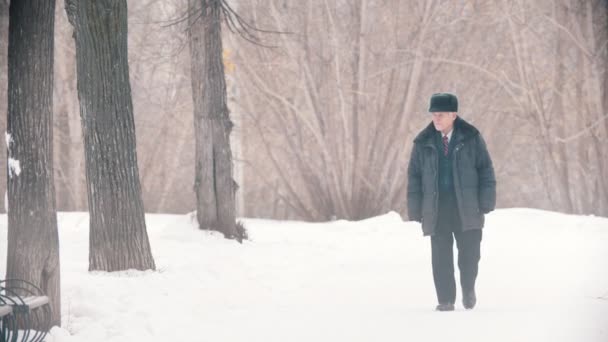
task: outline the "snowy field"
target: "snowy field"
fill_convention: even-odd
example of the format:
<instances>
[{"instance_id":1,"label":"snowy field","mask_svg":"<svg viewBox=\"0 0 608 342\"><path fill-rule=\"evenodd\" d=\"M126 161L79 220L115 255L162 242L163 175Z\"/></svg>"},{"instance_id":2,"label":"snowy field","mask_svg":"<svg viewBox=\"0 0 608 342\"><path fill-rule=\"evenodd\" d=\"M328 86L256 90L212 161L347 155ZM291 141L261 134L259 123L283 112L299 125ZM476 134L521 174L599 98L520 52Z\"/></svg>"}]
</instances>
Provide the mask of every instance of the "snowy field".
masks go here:
<instances>
[{"instance_id":1,"label":"snowy field","mask_svg":"<svg viewBox=\"0 0 608 342\"><path fill-rule=\"evenodd\" d=\"M478 305L472 312L464 310L458 297L456 312L435 312L436 299L432 280L429 239L422 236L419 224L404 221L395 213L357 222L309 223L244 219L251 238L242 245L222 238L217 234L197 230L189 215L147 215L147 226L158 271L152 272L125 271L116 273L88 272L88 215L81 213L59 213L62 284L63 328L53 328L47 342L211 341L216 342L244 341L284 342L393 341L534 341L608 342L608 219L567 215L530 209L503 209L488 215L482 246L482 256L477 287ZM6 215L0 215L0 275L4 275L6 264Z\"/></svg>"}]
</instances>

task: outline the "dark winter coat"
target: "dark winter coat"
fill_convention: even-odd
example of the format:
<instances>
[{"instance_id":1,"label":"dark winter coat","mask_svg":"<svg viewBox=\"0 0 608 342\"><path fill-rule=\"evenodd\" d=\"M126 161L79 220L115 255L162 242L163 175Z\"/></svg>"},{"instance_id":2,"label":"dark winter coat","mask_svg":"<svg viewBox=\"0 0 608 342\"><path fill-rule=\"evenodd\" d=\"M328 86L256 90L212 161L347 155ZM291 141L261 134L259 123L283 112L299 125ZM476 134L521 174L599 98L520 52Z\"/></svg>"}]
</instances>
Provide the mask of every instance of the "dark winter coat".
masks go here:
<instances>
[{"instance_id":1,"label":"dark winter coat","mask_svg":"<svg viewBox=\"0 0 608 342\"><path fill-rule=\"evenodd\" d=\"M484 228L484 214L490 212L495 208L496 196L496 182L492 162L485 143L479 131L461 118L457 117L454 123L454 144L450 143L453 147L452 174L458 209L461 220L461 227L464 231ZM438 166L439 154L435 141L438 133L431 122L415 139L408 168L408 185L407 189L408 211L408 216L412 220L421 222L424 235L433 235L437 224L438 202Z\"/></svg>"}]
</instances>

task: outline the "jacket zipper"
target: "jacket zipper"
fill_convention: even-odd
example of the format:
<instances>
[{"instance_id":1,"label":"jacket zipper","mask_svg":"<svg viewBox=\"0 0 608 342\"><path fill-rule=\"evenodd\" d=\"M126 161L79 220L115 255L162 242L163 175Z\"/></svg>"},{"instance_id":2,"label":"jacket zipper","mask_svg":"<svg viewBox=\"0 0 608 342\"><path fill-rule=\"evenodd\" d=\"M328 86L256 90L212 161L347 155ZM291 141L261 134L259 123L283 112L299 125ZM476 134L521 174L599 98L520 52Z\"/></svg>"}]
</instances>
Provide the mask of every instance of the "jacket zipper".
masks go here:
<instances>
[{"instance_id":1,"label":"jacket zipper","mask_svg":"<svg viewBox=\"0 0 608 342\"><path fill-rule=\"evenodd\" d=\"M460 142L454 149L453 156L453 163L452 167L453 167L452 173L453 173L454 182L458 181L460 185L460 174L457 172L458 168L458 156L457 152L464 146L464 142ZM460 191L457 191L456 187L456 183L454 183L457 201L457 205L460 217L461 217L461 224L464 225L464 222L462 222L463 212L461 209L461 199L458 197L462 198L462 194L458 192L462 191L462 185L459 187Z\"/></svg>"}]
</instances>

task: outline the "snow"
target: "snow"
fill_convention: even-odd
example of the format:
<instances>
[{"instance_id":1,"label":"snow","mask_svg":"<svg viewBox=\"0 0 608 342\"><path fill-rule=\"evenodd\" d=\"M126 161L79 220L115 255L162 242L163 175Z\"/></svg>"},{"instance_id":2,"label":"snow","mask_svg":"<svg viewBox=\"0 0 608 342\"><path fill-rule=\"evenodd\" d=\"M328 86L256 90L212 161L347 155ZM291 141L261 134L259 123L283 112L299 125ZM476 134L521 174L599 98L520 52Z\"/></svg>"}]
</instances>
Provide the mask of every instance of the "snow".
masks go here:
<instances>
[{"instance_id":1,"label":"snow","mask_svg":"<svg viewBox=\"0 0 608 342\"><path fill-rule=\"evenodd\" d=\"M9 157L7 163L8 161L8 173L10 178L12 178L14 174L18 177L21 173L21 169L19 160L16 160L10 157ZM5 132L5 139L7 150L11 151L10 150L10 145L13 141L11 134L7 132ZM5 199L5 208L8 208L8 199ZM10 151L9 154L10 156Z\"/></svg>"},{"instance_id":2,"label":"snow","mask_svg":"<svg viewBox=\"0 0 608 342\"><path fill-rule=\"evenodd\" d=\"M430 241L422 236L419 223L405 222L395 212L358 222L313 223L244 219L251 238L242 245L222 238L219 234L197 230L191 215L147 215L146 220L158 271L88 272L88 215L84 213L60 213L58 217L61 249L62 309L63 328L53 328L47 342L139 341L316 341L536 341L567 341L608 342L608 218L576 216L530 209L501 209L488 215L482 245L482 257L477 287L479 305L473 310L464 310L458 301L456 312L434 312L436 302L430 263ZM6 272L6 215L0 215L0 276Z\"/></svg>"},{"instance_id":3,"label":"snow","mask_svg":"<svg viewBox=\"0 0 608 342\"><path fill-rule=\"evenodd\" d=\"M7 132L5 132L5 140L7 149L10 149L10 143L14 141L13 140L11 134Z\"/></svg>"},{"instance_id":4,"label":"snow","mask_svg":"<svg viewBox=\"0 0 608 342\"><path fill-rule=\"evenodd\" d=\"M19 160L16 160L12 158L8 158L8 162L9 176L11 179L13 176L14 175L19 176L21 172L21 169Z\"/></svg>"}]
</instances>

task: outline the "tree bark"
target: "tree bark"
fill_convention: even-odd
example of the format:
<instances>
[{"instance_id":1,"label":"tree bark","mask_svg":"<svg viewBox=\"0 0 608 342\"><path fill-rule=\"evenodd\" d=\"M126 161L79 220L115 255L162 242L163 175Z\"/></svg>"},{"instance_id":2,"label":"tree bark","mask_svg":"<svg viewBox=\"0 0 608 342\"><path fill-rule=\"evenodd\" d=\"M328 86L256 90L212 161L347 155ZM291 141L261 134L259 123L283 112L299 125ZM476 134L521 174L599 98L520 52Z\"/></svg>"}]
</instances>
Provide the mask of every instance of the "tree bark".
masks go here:
<instances>
[{"instance_id":1,"label":"tree bark","mask_svg":"<svg viewBox=\"0 0 608 342\"><path fill-rule=\"evenodd\" d=\"M72 28L65 14L65 0L56 0L55 21L55 60L54 105L54 150L57 211L87 211L85 165L80 116L78 108L78 102L76 84L76 61Z\"/></svg>"},{"instance_id":2,"label":"tree bark","mask_svg":"<svg viewBox=\"0 0 608 342\"><path fill-rule=\"evenodd\" d=\"M9 15L9 6L8 2L0 1L0 92L0 96L7 96L7 79L8 75L7 68L8 37ZM7 190L7 183L0 184L0 195L3 196L2 206L0 206L0 212L6 212L5 206ZM3 97L3 101L0 101L0 113L7 113L7 98ZM5 119L0 121L0 132L6 132L6 116ZM0 165L6 165L7 159L5 154L0 154ZM6 177L7 167L0 167L0 178Z\"/></svg>"},{"instance_id":3,"label":"tree bark","mask_svg":"<svg viewBox=\"0 0 608 342\"><path fill-rule=\"evenodd\" d=\"M7 134L9 166L7 179L9 208L8 215L8 230L7 279L16 278L28 281L39 287L49 297L52 314L51 321L53 325L61 325L60 290L60 273L59 250L55 194L53 179L53 90L54 16L55 1L21 0L14 0L10 2L9 17L8 70L8 102Z\"/></svg>"},{"instance_id":4,"label":"tree bark","mask_svg":"<svg viewBox=\"0 0 608 342\"><path fill-rule=\"evenodd\" d=\"M566 47L563 41L563 36L559 30L556 30L556 42L554 68L554 72L555 76L553 82L554 91L553 108L551 108L552 117L557 118L552 128L555 133L549 131L547 136L542 137L549 153L548 157L553 159L556 173L557 189L561 189L561 195L558 197L562 204L559 208L569 213L574 213L576 208L571 191L570 181L571 177L570 170L570 164L568 156L569 147L567 143L554 141L554 136L565 136L566 127L568 118L566 114L563 97L565 85L565 67L562 59L566 54ZM564 6L560 4L554 4L554 14L556 22L562 22L565 24L567 20ZM548 125L544 121L543 126Z\"/></svg>"},{"instance_id":5,"label":"tree bark","mask_svg":"<svg viewBox=\"0 0 608 342\"><path fill-rule=\"evenodd\" d=\"M229 117L227 102L224 68L222 56L221 23L221 0L189 0L189 8L193 11L200 11L200 15L191 16L189 32L190 36L190 50L192 69L192 92L194 106L195 146L195 181L194 188L197 199L197 217L200 228L220 231L228 238L240 238L236 228L235 205L236 184L233 178L232 156L229 137L233 125Z\"/></svg>"},{"instance_id":6,"label":"tree bark","mask_svg":"<svg viewBox=\"0 0 608 342\"><path fill-rule=\"evenodd\" d=\"M87 185L90 219L89 270L116 271L130 269L146 270L155 268L146 229L137 158L135 129L129 76L127 48L127 4L125 0L71 1L66 1L66 9L70 22L74 28L77 66L77 85L84 142Z\"/></svg>"},{"instance_id":7,"label":"tree bark","mask_svg":"<svg viewBox=\"0 0 608 342\"><path fill-rule=\"evenodd\" d=\"M360 133L359 123L361 114L365 113L365 101L361 100L360 95L365 91L366 51L366 42L365 37L367 26L367 0L360 0L354 6L356 35L354 43L352 69L353 74L351 91L352 95L352 142L351 182L351 197L349 198L350 216L361 220L367 205L364 190L359 172L362 167L359 163L360 145L363 139Z\"/></svg>"},{"instance_id":8,"label":"tree bark","mask_svg":"<svg viewBox=\"0 0 608 342\"><path fill-rule=\"evenodd\" d=\"M588 93L587 97L588 104L584 107L592 109L587 115L589 119L587 125L592 125L607 115L604 103L606 99L602 97L602 83L606 73L606 61L601 59L602 54L606 55L606 32L595 28L594 19L601 23L608 21L605 11L608 3L604 4L587 2L585 7L586 13L584 20L584 26L581 22L581 30L590 42L586 45L598 53L598 57L584 61L583 65L584 71L584 80ZM590 167L594 174L591 194L584 194L580 197L588 199L590 203L578 211L584 214L595 213L602 215L608 214L608 183L605 177L606 158L601 151L606 151L604 137L608 135L608 129L604 130L608 125L608 120L604 120L605 126L598 125L596 129L590 130L590 136L592 152L596 156L589 159L586 164L591 164ZM603 46L602 50L598 46Z\"/></svg>"}]
</instances>

